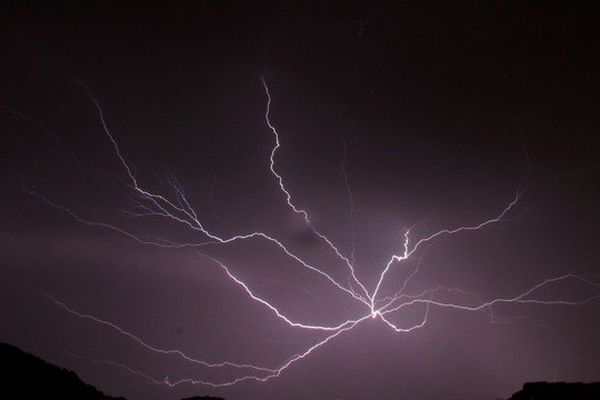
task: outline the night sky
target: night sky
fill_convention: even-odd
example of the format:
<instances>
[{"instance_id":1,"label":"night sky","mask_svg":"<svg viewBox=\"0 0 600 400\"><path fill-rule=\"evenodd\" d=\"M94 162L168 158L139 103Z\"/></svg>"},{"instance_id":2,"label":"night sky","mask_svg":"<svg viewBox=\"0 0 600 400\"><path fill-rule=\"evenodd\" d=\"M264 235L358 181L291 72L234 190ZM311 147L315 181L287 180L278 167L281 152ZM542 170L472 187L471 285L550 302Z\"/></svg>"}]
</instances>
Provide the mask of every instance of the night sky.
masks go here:
<instances>
[{"instance_id":1,"label":"night sky","mask_svg":"<svg viewBox=\"0 0 600 400\"><path fill-rule=\"evenodd\" d=\"M130 2L52 2L4 1L0 6L0 313L0 339L69 369L107 393L135 399L175 399L195 395L213 395L231 399L495 399L509 396L529 380L599 381L600 377L600 286L598 250L600 243L600 11L590 2L366 2L163 2L161 6ZM416 243L443 230L470 227L503 217L481 228L440 235L422 244L409 258L395 263L383 280L377 300L398 292L421 301L384 316L402 330L427 322L410 333L395 332L365 304L287 255L272 241L254 238L198 247L164 248L165 244L201 243L211 239L194 227L157 214L155 204L135 190L126 165L141 189L193 209L203 228L222 239L261 231L350 291L361 293L344 263L318 234L325 235L353 265L358 280L371 295L388 260ZM223 388L185 383L172 388L160 382L192 378L220 384L256 371L227 367L208 368L173 354L159 354L109 325L77 316L60 305L111 323L155 348L178 351L210 363L230 361L275 369L335 332L291 327L264 304L256 301L208 256L221 261L250 291L297 323L332 326L367 317L266 382L248 380ZM440 305L474 306L497 299L513 299L545 280L560 277L523 298L535 302L500 302L473 312ZM266 120L267 98L263 79L271 97L269 119L279 136L273 172L269 166L276 139ZM285 202L288 190L293 205L308 212L312 227ZM119 154L105 131L94 98L119 149ZM162 246L140 244L111 227ZM190 218L159 201L173 217Z\"/></svg>"}]
</instances>

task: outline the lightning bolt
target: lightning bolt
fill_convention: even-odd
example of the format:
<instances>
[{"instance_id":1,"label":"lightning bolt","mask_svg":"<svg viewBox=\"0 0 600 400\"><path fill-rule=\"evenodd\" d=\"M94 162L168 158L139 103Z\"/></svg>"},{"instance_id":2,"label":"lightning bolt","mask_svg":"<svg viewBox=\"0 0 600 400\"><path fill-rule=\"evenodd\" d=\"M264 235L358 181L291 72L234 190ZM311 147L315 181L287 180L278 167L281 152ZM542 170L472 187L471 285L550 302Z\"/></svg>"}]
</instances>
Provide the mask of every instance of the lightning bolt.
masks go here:
<instances>
[{"instance_id":1,"label":"lightning bolt","mask_svg":"<svg viewBox=\"0 0 600 400\"><path fill-rule=\"evenodd\" d=\"M510 201L494 215L477 223L444 229L415 240L412 233L414 226L405 230L402 235L402 251L390 256L379 273L374 287L370 290L356 275L354 258L355 244L355 228L352 220L353 237L352 254L346 257L335 243L315 226L308 211L295 203L293 197L277 167L276 158L281 147L280 134L271 120L271 94L265 80L260 78L266 98L264 120L275 141L268 158L268 167L290 211L301 216L306 224L325 246L343 263L348 275L346 284L337 280L323 269L306 261L287 247L284 242L265 232L256 231L226 236L213 231L203 224L178 181L173 178L166 181L173 191L173 197L148 190L142 185L129 165L109 127L100 103L84 83L77 81L95 107L103 131L112 146L115 155L126 175L124 183L132 193L131 197L134 207L122 213L129 218L153 216L177 223L188 228L201 237L197 242L181 243L159 238L149 238L131 232L116 225L88 219L38 193L25 189L31 194L80 223L113 231L143 245L175 249L191 248L199 251L208 246L224 245L238 241L259 240L269 243L295 263L329 282L333 290L338 290L363 305L364 311L352 319L326 325L294 320L267 299L257 295L246 282L236 275L220 260L202 253L209 260L237 287L251 300L289 327L324 335L303 351L274 366L264 366L232 361L206 361L191 356L178 349L166 349L150 344L139 336L112 322L77 310L52 296L46 295L57 307L75 317L92 322L127 338L147 351L163 356L171 356L203 368L229 371L231 378L220 381L191 377L175 379L156 378L122 364L106 360L89 360L96 363L117 367L156 384L171 387L187 384L197 384L217 387L230 386L245 381L265 382L278 377L292 365L304 359L331 341L368 319L379 320L395 332L406 334L427 326L432 309L452 309L465 312L484 312L490 316L490 321L505 321L493 315L492 307L499 304L532 304L542 306L580 306L600 298L600 294L577 300L544 300L534 296L542 288L570 281L600 289L600 283L573 273L546 279L513 296L483 300L480 296L460 290L441 287L425 290L417 294L407 294L408 283L420 270L422 257L395 294L381 297L380 292L390 270L414 257L423 246L441 238L478 231L503 221L517 206L526 189L519 188ZM392 321L393 314L412 307L420 307L423 312L420 321L403 328ZM476 302L448 302L435 299L441 290L475 298ZM353 201L345 166L346 151L344 143L344 156L341 167L352 213ZM551 179L556 180L594 171L599 166L593 166L584 171L564 173Z\"/></svg>"}]
</instances>

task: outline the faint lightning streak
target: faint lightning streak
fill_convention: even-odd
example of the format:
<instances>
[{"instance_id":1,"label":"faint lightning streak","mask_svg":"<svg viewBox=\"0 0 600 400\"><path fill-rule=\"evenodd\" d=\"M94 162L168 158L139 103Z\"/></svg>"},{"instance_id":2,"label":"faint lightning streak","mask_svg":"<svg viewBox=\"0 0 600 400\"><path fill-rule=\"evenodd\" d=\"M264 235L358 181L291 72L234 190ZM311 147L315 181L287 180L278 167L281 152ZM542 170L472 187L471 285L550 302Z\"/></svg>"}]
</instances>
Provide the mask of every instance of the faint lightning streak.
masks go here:
<instances>
[{"instance_id":1,"label":"faint lightning streak","mask_svg":"<svg viewBox=\"0 0 600 400\"><path fill-rule=\"evenodd\" d=\"M248 367L258 370L269 373L264 376L252 375L247 375L235 378L225 382L216 382L199 379L187 378L171 381L168 377L161 381L121 363L105 360L97 360L72 354L73 356L84 359L87 359L96 364L104 364L114 366L125 370L131 373L142 377L157 385L166 385L170 387L176 387L184 384L203 385L217 388L232 386L241 382L251 380L261 382L265 382L280 376L282 372L295 363L303 359L316 350L344 332L351 330L362 321L370 317L370 313L357 320L350 321L348 325L327 336L310 347L302 353L294 355L287 361L280 366L274 369L254 367ZM103 321L91 316L80 314L82 318L90 318L100 323L106 322L109 326L110 322ZM71 312L66 306L61 303L57 302L61 306ZM121 329L115 326L112 326L114 328Z\"/></svg>"},{"instance_id":2,"label":"faint lightning streak","mask_svg":"<svg viewBox=\"0 0 600 400\"><path fill-rule=\"evenodd\" d=\"M408 284L415 275L419 272L422 261L422 257L418 259L418 263L415 268L404 281L401 287L394 296L387 296L381 299L374 300L374 305L379 302L383 302L388 301L390 304L403 295L405 291Z\"/></svg>"},{"instance_id":3,"label":"faint lightning streak","mask_svg":"<svg viewBox=\"0 0 600 400\"><path fill-rule=\"evenodd\" d=\"M178 201L182 208L187 209L192 215L195 220L199 220L198 219L197 215L194 209L190 204L187 199L185 192L181 184L180 185L178 181L174 176L167 180L168 184L172 186L177 196Z\"/></svg>"},{"instance_id":4,"label":"faint lightning streak","mask_svg":"<svg viewBox=\"0 0 600 400\"><path fill-rule=\"evenodd\" d=\"M383 321L395 331L399 333L409 333L415 330L423 327L427 324L428 320L429 311L430 309L431 303L427 303L425 311L424 316L421 322L409 328L400 328L398 327L387 319L385 317L381 312L377 314L381 319Z\"/></svg>"},{"instance_id":5,"label":"faint lightning streak","mask_svg":"<svg viewBox=\"0 0 600 400\"><path fill-rule=\"evenodd\" d=\"M141 244L167 248L181 248L182 246L169 245L163 243L146 240L139 236L115 226L107 223L87 220L79 216L67 208L55 203L43 196L31 190L25 189L29 194L41 200L50 206L60 210L69 215L71 218L80 223L95 227L99 227L111 230L123 235Z\"/></svg>"},{"instance_id":6,"label":"faint lightning streak","mask_svg":"<svg viewBox=\"0 0 600 400\"><path fill-rule=\"evenodd\" d=\"M355 258L357 243L357 233L356 226L354 218L354 198L352 190L350 184L348 173L346 168L347 148L345 137L344 138L343 132L341 136L342 140L343 150L343 154L340 166L346 191L348 198L349 211L348 209L352 238L351 251L350 259L353 266L355 265ZM340 124L341 122L341 114L340 116Z\"/></svg>"},{"instance_id":7,"label":"faint lightning streak","mask_svg":"<svg viewBox=\"0 0 600 400\"><path fill-rule=\"evenodd\" d=\"M267 125L274 135L275 141L275 146L272 148L270 156L270 171L277 179L280 189L285 194L287 205L296 213L302 215L305 221L312 231L326 243L346 265L348 267L354 281L360 286L363 291L365 296L371 301L368 292L365 286L357 278L352 264L348 258L342 254L340 250L333 243L329 238L320 232L314 227L306 210L298 207L291 201L291 194L286 188L284 184L283 177L275 170L275 155L280 146L279 134L275 126L271 123L270 116L270 111L271 99L270 92L265 80L261 76L261 79L267 99L266 109L264 117Z\"/></svg>"},{"instance_id":8,"label":"faint lightning streak","mask_svg":"<svg viewBox=\"0 0 600 400\"><path fill-rule=\"evenodd\" d=\"M216 383L193 379L191 378L182 379L172 382L165 380L166 385L173 387L183 384L198 384L216 387L222 387L231 386L243 381L252 380L263 382L270 380L279 376L283 371L296 362L303 359L320 347L341 334L352 329L361 322L371 317L371 313L357 320L351 322L349 326L345 327L326 337L322 340L318 342L302 353L294 356L289 360L269 374L264 377L250 376L246 376L234 379L227 382L220 383Z\"/></svg>"},{"instance_id":9,"label":"faint lightning streak","mask_svg":"<svg viewBox=\"0 0 600 400\"><path fill-rule=\"evenodd\" d=\"M492 300L478 306L466 306L436 301L433 300L419 299L412 300L382 313L382 314L386 315L403 307L419 303L435 305L444 308L451 308L466 311L480 311L495 304L504 303L534 304L541 305L563 305L576 306L583 305L600 298L600 295L596 295L581 301L553 300L523 299L514 298L508 299L501 298Z\"/></svg>"},{"instance_id":10,"label":"faint lightning streak","mask_svg":"<svg viewBox=\"0 0 600 400\"><path fill-rule=\"evenodd\" d=\"M89 357L80 355L69 351L65 351L65 353L74 358L82 359L97 365L106 365L117 368L122 369L133 375L140 377L149 381L157 385L161 385L164 384L164 381L158 380L147 374L143 372L130 367L124 364L108 360L100 359L96 359Z\"/></svg>"},{"instance_id":11,"label":"faint lightning streak","mask_svg":"<svg viewBox=\"0 0 600 400\"><path fill-rule=\"evenodd\" d=\"M445 229L440 231L433 234L428 237L420 239L413 247L409 252L405 252L405 258L409 257L417 250L420 245L429 241L439 236L444 235L449 235L457 233L464 231L469 231L478 230L488 225L500 222L505 216L518 202L523 191L518 190L515 195L512 201L504 208L500 214L493 218L475 225L471 226L464 226L450 230L451 229Z\"/></svg>"},{"instance_id":12,"label":"faint lightning streak","mask_svg":"<svg viewBox=\"0 0 600 400\"><path fill-rule=\"evenodd\" d=\"M113 329L136 342L143 347L153 352L168 355L176 355L184 359L189 362L201 365L209 368L222 367L229 367L253 369L266 372L272 372L275 370L248 364L240 364L227 361L216 363L212 363L190 357L182 351L175 349L166 350L150 345L137 336L132 333L127 331L115 324L88 314L81 313L69 307L52 296L48 295L46 296L56 305L60 307L69 313L83 319L94 321L96 323Z\"/></svg>"},{"instance_id":13,"label":"faint lightning streak","mask_svg":"<svg viewBox=\"0 0 600 400\"><path fill-rule=\"evenodd\" d=\"M542 305L568 305L575 306L585 304L600 298L600 294L592 296L580 301L554 300L524 299L537 290L551 283L557 282L569 279L574 279L586 283L591 286L600 287L600 284L588 280L579 276L572 274L567 274L558 277L546 279L520 294L511 298L497 298L480 304L475 306L462 305L418 298L408 301L389 309L390 303L380 308L378 312L385 315L411 305L420 303L433 305L446 308L451 308L466 311L480 311L495 304L506 303L533 304Z\"/></svg>"},{"instance_id":14,"label":"faint lightning streak","mask_svg":"<svg viewBox=\"0 0 600 400\"><path fill-rule=\"evenodd\" d=\"M130 168L124 158L121 154L119 147L116 141L110 132L108 125L105 120L104 113L98 101L96 100L88 86L81 81L75 79L75 82L85 90L88 96L94 104L99 114L99 117L104 130L108 136L114 148L116 154L119 159L123 165L127 172L129 177L137 190L139 190L138 184L136 179ZM146 195L151 196L150 193L143 193Z\"/></svg>"},{"instance_id":15,"label":"faint lightning streak","mask_svg":"<svg viewBox=\"0 0 600 400\"><path fill-rule=\"evenodd\" d=\"M141 377L157 385L166 385L170 387L175 387L184 384L197 384L214 387L224 387L231 386L244 381L252 380L261 382L265 382L279 376L286 369L296 362L303 359L320 347L341 334L354 328L357 324L366 319L371 315L368 314L357 320L349 321L348 326L340 329L314 344L302 353L294 355L287 361L280 366L274 369L258 367L241 363L238 368L248 368L269 373L264 376L252 375L246 375L224 382L215 382L204 380L188 378L178 380L171 382L168 377L163 380L159 380L126 365L108 360L97 360L92 358L81 356L69 352L67 353L77 358L86 359L96 364L105 364L123 369L130 373ZM133 335L110 323L88 315L79 313L73 310L49 296L54 302L68 311L83 318L95 320L94 321L111 327L130 337L150 350L157 351L153 347L146 344ZM189 361L195 362L209 367L234 366L238 365L227 362L216 364L208 364L203 361L191 359L178 350L158 350L158 352L167 353L174 353L182 356Z\"/></svg>"}]
</instances>

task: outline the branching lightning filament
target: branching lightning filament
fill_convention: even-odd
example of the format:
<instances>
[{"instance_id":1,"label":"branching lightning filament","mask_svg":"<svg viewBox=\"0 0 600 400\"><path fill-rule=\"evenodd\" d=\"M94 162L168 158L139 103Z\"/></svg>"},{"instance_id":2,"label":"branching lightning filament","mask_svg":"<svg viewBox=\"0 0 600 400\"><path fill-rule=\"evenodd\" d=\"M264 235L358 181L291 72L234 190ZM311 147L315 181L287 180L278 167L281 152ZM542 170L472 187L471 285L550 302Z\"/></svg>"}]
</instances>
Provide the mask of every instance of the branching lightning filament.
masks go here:
<instances>
[{"instance_id":1,"label":"branching lightning filament","mask_svg":"<svg viewBox=\"0 0 600 400\"><path fill-rule=\"evenodd\" d=\"M378 320L397 333L409 333L426 326L432 309L451 309L469 312L484 312L493 317L492 306L505 303L522 304L579 306L599 298L600 294L577 300L551 300L536 298L539 289L560 283L573 282L587 286L600 288L600 284L588 278L571 273L549 278L533 284L525 291L504 297L484 300L479 297L476 303L453 303L435 299L438 292L456 290L442 287L425 290L418 294L409 294L406 290L408 283L419 271L421 259L416 257L424 246L436 240L459 234L473 234L484 228L501 222L516 208L525 189L519 188L510 201L499 209L497 213L475 224L443 229L423 238L414 238L412 229L406 229L402 236L402 251L391 255L379 270L372 288L359 279L355 269L353 248L351 256L345 255L338 245L315 226L309 212L295 203L294 198L277 167L277 160L281 137L271 118L271 94L264 78L262 84L266 98L264 121L274 140L274 144L266 161L266 165L284 201L291 213L299 215L315 236L343 265L347 280L341 280L319 266L307 261L287 246L285 242L266 232L258 231L243 232L230 236L225 236L208 228L191 204L182 187L175 179L168 180L174 194L156 193L142 186L122 151L106 120L100 103L83 83L76 82L83 88L96 110L102 128L113 149L116 160L120 165L126 178L126 184L133 194L135 209L126 213L130 217L154 216L182 225L199 236L198 242L181 243L160 239L149 239L110 223L88 219L36 192L29 192L47 204L63 212L80 223L113 231L143 245L177 249L189 248L198 249L240 241L261 240L273 246L299 268L303 268L328 283L332 291L338 291L359 305L364 310L352 319L339 321L326 325L292 318L266 298L259 296L248 283L234 273L222 260L203 254L236 287L252 301L276 318L295 329L318 332L322 335L319 340L277 365L264 366L226 360L210 362L190 356L181 350L154 346L135 334L113 323L78 310L49 295L49 299L61 309L79 318L92 321L101 326L127 338L134 344L159 355L177 357L185 362L209 369L227 369L231 379L215 381L192 377L175 379L165 377L157 378L119 363L103 360L92 360L96 363L106 364L119 368L156 384L172 387L184 384L198 384L216 387L229 386L245 381L265 382L277 377L292 365L308 356L339 336L368 320ZM406 260L418 258L418 265L401 284L401 288L393 295L384 296L380 293L392 269L401 267ZM415 306L422 311L422 318L411 326L403 327L393 322L393 314Z\"/></svg>"}]
</instances>

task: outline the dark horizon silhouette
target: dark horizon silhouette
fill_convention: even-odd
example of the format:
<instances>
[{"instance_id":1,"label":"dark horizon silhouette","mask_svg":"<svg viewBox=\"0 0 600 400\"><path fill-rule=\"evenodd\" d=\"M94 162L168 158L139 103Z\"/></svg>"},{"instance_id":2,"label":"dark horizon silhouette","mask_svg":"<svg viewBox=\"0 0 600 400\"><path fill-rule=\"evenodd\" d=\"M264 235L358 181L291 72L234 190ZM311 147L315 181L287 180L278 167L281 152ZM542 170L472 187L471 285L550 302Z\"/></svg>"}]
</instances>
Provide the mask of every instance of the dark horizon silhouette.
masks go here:
<instances>
[{"instance_id":1,"label":"dark horizon silhouette","mask_svg":"<svg viewBox=\"0 0 600 400\"><path fill-rule=\"evenodd\" d=\"M47 398L56 399L125 400L125 397L114 397L106 394L93 386L82 381L75 372L51 364L10 344L0 342L0 364L6 384L1 387L4 393L18 394L20 398L33 399ZM600 396L600 382L588 383L576 382L572 383L560 382L530 382L524 384L522 389L506 400L597 400ZM194 396L180 399L184 400L226 400L220 397L204 396Z\"/></svg>"},{"instance_id":2,"label":"dark horizon silhouette","mask_svg":"<svg viewBox=\"0 0 600 400\"><path fill-rule=\"evenodd\" d=\"M575 383L559 382L530 382L525 384L522 389L511 396L508 400L595 400L600 399L600 382L589 383L573 382Z\"/></svg>"},{"instance_id":3,"label":"dark horizon silhouette","mask_svg":"<svg viewBox=\"0 0 600 400\"><path fill-rule=\"evenodd\" d=\"M8 343L0 343L0 367L3 383L0 388L0 398L6 398L9 394L12 398L29 399L94 400L126 400L126 397L114 397L105 393L92 385L82 381L75 372L49 363L36 356ZM181 400L224 400L223 398L207 396L193 396Z\"/></svg>"},{"instance_id":4,"label":"dark horizon silhouette","mask_svg":"<svg viewBox=\"0 0 600 400\"><path fill-rule=\"evenodd\" d=\"M55 399L125 400L125 397L114 397L104 393L93 386L82 381L75 372L51 364L10 344L0 343L0 359L3 381L2 390L5 394L0 394L2 398L8 393L17 398L30 399L40 399L44 398Z\"/></svg>"}]
</instances>

